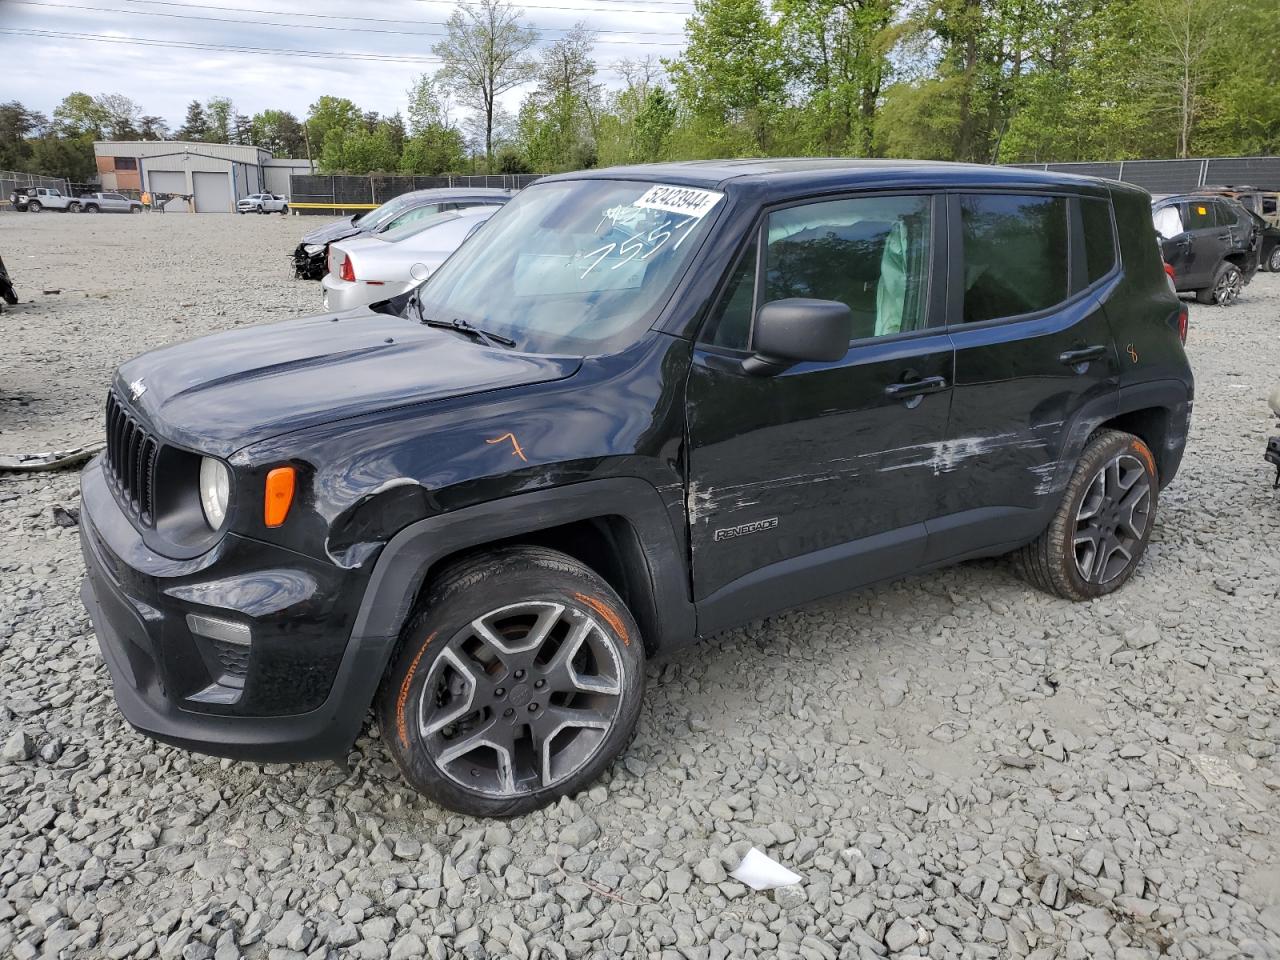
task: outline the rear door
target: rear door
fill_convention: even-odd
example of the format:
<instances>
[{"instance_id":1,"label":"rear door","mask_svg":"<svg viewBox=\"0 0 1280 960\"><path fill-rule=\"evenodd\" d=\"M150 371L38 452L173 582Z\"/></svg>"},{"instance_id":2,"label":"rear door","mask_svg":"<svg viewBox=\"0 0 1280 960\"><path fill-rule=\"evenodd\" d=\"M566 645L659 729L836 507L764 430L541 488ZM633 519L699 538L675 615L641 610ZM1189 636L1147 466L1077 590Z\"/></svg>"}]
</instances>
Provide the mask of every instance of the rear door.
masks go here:
<instances>
[{"instance_id":1,"label":"rear door","mask_svg":"<svg viewBox=\"0 0 1280 960\"><path fill-rule=\"evenodd\" d=\"M1233 240L1229 227L1219 222L1216 202L1209 198L1188 200L1184 205L1184 220L1190 245L1186 280L1189 287L1205 287L1212 284L1216 269L1228 252L1232 250Z\"/></svg>"},{"instance_id":2,"label":"rear door","mask_svg":"<svg viewBox=\"0 0 1280 960\"><path fill-rule=\"evenodd\" d=\"M945 435L951 395L952 348L943 328L945 205L940 197L917 194L814 200L770 210L732 272L696 347L687 390L689 453L687 497L695 594L700 603L700 630L714 630L732 622L912 569L924 553L924 521L936 509L936 477L928 465ZM747 373L741 363L750 353L753 319L764 302L796 297L844 301L852 310L855 330L846 356L833 363L800 363L770 377Z\"/></svg>"},{"instance_id":3,"label":"rear door","mask_svg":"<svg viewBox=\"0 0 1280 960\"><path fill-rule=\"evenodd\" d=\"M1119 363L1104 305L1120 279L1110 202L1055 194L994 192L958 194L951 198L953 250L947 324L956 350L955 386L947 441L932 465L943 481L941 510L929 526L929 560L939 561L1033 535L1056 500L1071 465L1062 460L1071 429L1080 417L1109 417L1117 402Z\"/></svg>"}]
</instances>

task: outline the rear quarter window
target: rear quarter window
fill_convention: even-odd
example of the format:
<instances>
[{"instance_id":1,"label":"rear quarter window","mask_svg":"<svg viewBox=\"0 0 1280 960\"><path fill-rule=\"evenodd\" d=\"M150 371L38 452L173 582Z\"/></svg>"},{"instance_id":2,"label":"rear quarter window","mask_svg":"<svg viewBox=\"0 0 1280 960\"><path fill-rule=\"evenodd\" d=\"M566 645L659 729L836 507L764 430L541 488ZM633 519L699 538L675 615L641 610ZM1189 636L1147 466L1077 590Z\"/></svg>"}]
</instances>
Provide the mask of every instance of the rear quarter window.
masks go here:
<instances>
[{"instance_id":1,"label":"rear quarter window","mask_svg":"<svg viewBox=\"0 0 1280 960\"><path fill-rule=\"evenodd\" d=\"M1110 207L1109 203L1103 200L1081 199L1080 204L1082 225L1084 237L1087 278L1090 285L1105 276L1111 271L1115 263L1115 244Z\"/></svg>"},{"instance_id":2,"label":"rear quarter window","mask_svg":"<svg viewBox=\"0 0 1280 960\"><path fill-rule=\"evenodd\" d=\"M963 279L964 296L963 322L971 323L1035 313L1050 308L1068 299L1068 254L1067 199L1054 196L984 194L961 197L961 217L964 246Z\"/></svg>"}]
</instances>

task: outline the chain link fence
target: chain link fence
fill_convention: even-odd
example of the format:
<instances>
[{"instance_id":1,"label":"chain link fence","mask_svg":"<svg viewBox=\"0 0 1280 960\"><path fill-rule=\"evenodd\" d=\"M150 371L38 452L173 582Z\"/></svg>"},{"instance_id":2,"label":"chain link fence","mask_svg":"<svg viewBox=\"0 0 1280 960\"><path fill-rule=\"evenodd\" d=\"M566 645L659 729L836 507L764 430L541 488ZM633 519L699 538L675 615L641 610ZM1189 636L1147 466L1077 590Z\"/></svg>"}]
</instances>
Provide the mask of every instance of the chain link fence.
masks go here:
<instances>
[{"instance_id":1,"label":"chain link fence","mask_svg":"<svg viewBox=\"0 0 1280 960\"><path fill-rule=\"evenodd\" d=\"M516 191L539 179L539 174L407 176L296 175L290 175L290 208L302 212L328 213L341 212L345 209L360 209L381 204L394 197L411 191L439 188L494 188Z\"/></svg>"},{"instance_id":2,"label":"chain link fence","mask_svg":"<svg viewBox=\"0 0 1280 960\"><path fill-rule=\"evenodd\" d=\"M1139 160L1034 164L1013 164L1019 167L1099 177L1133 183L1155 194L1182 193L1206 186L1250 186L1263 190L1280 191L1280 157L1241 157L1165 160Z\"/></svg>"}]
</instances>

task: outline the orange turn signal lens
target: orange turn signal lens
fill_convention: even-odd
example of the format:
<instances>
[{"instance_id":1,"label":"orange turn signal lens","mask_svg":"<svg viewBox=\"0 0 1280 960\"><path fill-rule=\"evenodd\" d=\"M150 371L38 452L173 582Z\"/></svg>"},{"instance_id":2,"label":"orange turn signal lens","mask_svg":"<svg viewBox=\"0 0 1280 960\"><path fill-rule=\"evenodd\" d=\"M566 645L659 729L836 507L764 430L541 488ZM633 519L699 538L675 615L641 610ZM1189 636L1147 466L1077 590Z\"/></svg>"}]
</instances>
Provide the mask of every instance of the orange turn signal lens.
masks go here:
<instances>
[{"instance_id":1,"label":"orange turn signal lens","mask_svg":"<svg viewBox=\"0 0 1280 960\"><path fill-rule=\"evenodd\" d=\"M264 522L267 527L280 527L288 515L295 489L295 469L291 467L279 467L271 470L267 475L264 502Z\"/></svg>"}]
</instances>

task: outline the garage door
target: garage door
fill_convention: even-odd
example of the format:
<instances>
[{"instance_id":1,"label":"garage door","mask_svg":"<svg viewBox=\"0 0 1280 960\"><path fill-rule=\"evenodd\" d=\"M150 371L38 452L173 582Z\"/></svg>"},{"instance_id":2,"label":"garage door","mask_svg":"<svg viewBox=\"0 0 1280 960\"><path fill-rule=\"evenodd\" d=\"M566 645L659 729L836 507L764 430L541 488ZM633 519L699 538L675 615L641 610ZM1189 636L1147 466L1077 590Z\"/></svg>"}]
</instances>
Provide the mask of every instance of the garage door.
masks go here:
<instances>
[{"instance_id":1,"label":"garage door","mask_svg":"<svg viewBox=\"0 0 1280 960\"><path fill-rule=\"evenodd\" d=\"M232 213L230 177L225 173L193 172L196 213L217 212Z\"/></svg>"},{"instance_id":2,"label":"garage door","mask_svg":"<svg viewBox=\"0 0 1280 960\"><path fill-rule=\"evenodd\" d=\"M187 174L183 171L151 170L146 172L146 182L149 189L152 193L176 196L187 194ZM188 208L182 200L172 200L165 205L166 212L186 212Z\"/></svg>"}]
</instances>

